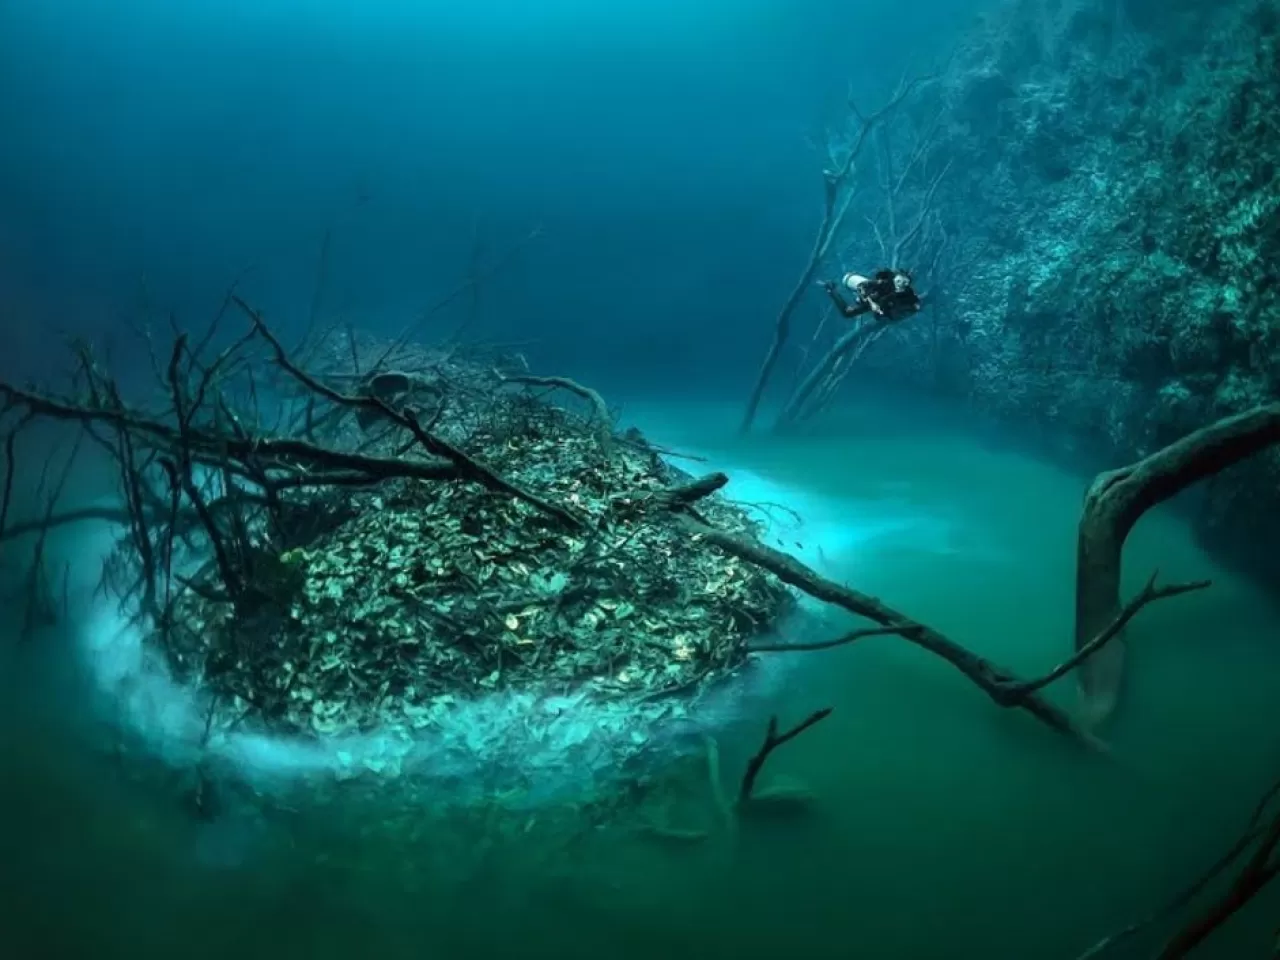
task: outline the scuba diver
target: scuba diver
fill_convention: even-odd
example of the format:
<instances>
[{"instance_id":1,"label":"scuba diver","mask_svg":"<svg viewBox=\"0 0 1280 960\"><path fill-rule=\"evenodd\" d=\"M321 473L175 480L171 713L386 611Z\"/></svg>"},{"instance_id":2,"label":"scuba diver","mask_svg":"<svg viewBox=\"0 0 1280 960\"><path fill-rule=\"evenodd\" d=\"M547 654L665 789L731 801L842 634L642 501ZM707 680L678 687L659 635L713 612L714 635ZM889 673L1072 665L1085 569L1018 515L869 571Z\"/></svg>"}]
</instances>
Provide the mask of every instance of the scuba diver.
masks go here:
<instances>
[{"instance_id":1,"label":"scuba diver","mask_svg":"<svg viewBox=\"0 0 1280 960\"><path fill-rule=\"evenodd\" d=\"M880 269L870 278L851 272L844 275L839 282L827 281L822 285L843 316L853 318L872 311L881 322L897 322L919 311L922 305L921 300L912 285L912 278L908 272L894 269ZM841 287L856 294L853 303L848 302L842 294Z\"/></svg>"}]
</instances>

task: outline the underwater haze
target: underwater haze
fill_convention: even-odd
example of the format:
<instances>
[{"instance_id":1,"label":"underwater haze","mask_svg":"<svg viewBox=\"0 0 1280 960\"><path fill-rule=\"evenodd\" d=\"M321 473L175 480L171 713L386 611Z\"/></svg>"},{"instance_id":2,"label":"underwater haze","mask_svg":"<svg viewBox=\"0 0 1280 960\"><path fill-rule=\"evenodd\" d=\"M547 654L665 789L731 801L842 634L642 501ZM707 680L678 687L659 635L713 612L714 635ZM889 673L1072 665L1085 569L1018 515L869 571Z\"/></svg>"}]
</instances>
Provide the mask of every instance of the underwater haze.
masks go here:
<instances>
[{"instance_id":1,"label":"underwater haze","mask_svg":"<svg viewBox=\"0 0 1280 960\"><path fill-rule=\"evenodd\" d=\"M1274 0L887 0L421 0L0 0L0 910L10 957L1046 958L1280 957L1280 483L1280 185L1280 8Z\"/></svg>"},{"instance_id":2,"label":"underwater haze","mask_svg":"<svg viewBox=\"0 0 1280 960\"><path fill-rule=\"evenodd\" d=\"M752 357L725 358L708 370L706 349L727 346L719 330L777 293L766 277L795 262L820 196L812 151L806 147L852 78L882 97L905 67L879 44L854 41L858 30L891 30L889 4L677 3L363 3L57 2L5 5L0 12L4 49L0 112L7 132L0 191L0 294L24 363L40 363L41 322L105 336L121 311L207 310L242 273L261 307L286 324L305 325L326 233L332 237L321 301L326 312L394 327L463 277L477 242L496 259L535 229L546 234L483 298L485 335L534 341L549 358L632 378L697 375L710 386L749 366ZM937 10L942 25L953 25L967 5L952 0Z\"/></svg>"}]
</instances>

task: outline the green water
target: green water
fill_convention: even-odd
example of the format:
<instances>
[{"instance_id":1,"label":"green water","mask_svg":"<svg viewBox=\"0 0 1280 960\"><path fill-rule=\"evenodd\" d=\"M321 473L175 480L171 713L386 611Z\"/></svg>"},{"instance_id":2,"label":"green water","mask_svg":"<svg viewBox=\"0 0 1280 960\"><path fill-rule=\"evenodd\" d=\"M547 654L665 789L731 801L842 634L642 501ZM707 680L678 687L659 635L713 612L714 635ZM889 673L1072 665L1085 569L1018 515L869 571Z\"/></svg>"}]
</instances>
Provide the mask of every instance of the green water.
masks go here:
<instances>
[{"instance_id":1,"label":"green water","mask_svg":"<svg viewBox=\"0 0 1280 960\"><path fill-rule=\"evenodd\" d=\"M821 706L834 706L833 716L775 755L766 774L800 777L818 797L807 817L718 829L713 805L694 788L676 812L711 834L701 843L663 843L565 809L492 816L491 832L434 820L381 822L370 803L300 813L286 828L258 835L245 861L218 868L196 857L203 836L166 793L131 781L124 768L82 748L74 725L55 722L57 698L79 697L75 684L22 682L23 663L7 667L15 685L3 741L6 774L0 858L7 929L29 956L452 957L1073 957L1100 936L1150 910L1206 866L1236 834L1265 784L1280 771L1280 618L1263 596L1204 557L1175 519L1158 513L1145 519L1129 542L1127 572L1138 583L1157 565L1168 579L1213 578L1212 590L1149 608L1131 629L1131 677L1110 760L1084 755L1024 715L1000 711L952 668L890 637L797 659L784 690L721 743L725 786L732 790L773 709L787 725ZM859 505L882 500L898 511L951 520L946 537L889 534L863 549L846 569L829 571L1025 675L1045 671L1070 651L1074 531L1084 479L959 435L901 426L805 440L728 442L716 410L680 411L668 442L693 444L772 480ZM1255 905L1203 950L1204 957L1263 956L1279 903L1274 896ZM1147 939L1119 956L1148 956L1154 941ZM1070 682L1054 693L1070 703Z\"/></svg>"}]
</instances>

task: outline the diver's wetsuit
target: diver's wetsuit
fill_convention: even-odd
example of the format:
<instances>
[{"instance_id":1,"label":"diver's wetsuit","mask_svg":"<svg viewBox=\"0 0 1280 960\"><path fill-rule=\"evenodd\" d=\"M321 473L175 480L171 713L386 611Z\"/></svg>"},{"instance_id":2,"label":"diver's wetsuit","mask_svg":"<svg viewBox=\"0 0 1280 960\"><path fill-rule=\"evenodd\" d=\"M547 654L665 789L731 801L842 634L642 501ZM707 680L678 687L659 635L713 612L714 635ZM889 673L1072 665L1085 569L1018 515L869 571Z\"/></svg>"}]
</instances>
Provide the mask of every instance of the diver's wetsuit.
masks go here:
<instances>
[{"instance_id":1,"label":"diver's wetsuit","mask_svg":"<svg viewBox=\"0 0 1280 960\"><path fill-rule=\"evenodd\" d=\"M843 316L851 318L873 311L885 322L894 322L918 312L921 307L921 300L909 283L904 289L898 290L894 281L899 275L894 270L883 269L878 271L869 279L852 274L846 275L843 285L857 293L857 300L851 304L845 300L835 282L826 283L827 293Z\"/></svg>"}]
</instances>

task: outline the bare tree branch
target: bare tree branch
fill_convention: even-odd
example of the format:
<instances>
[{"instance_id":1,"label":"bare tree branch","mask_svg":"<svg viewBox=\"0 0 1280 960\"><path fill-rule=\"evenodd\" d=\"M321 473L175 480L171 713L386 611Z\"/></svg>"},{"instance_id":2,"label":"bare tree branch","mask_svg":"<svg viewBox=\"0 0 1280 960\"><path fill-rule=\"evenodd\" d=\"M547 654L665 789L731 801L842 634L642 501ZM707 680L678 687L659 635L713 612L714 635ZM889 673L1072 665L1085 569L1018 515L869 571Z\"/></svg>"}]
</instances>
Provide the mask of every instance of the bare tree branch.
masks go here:
<instances>
[{"instance_id":1,"label":"bare tree branch","mask_svg":"<svg viewBox=\"0 0 1280 960\"><path fill-rule=\"evenodd\" d=\"M934 266L946 241L935 204L936 191L951 168L949 160L934 174L925 169L944 113L940 109L922 130L908 130L910 139L900 146L898 130L910 120L902 111L877 126L872 139L880 198L877 215L864 218L879 251L880 263L891 269L899 269L910 262L917 286L933 280ZM810 360L825 334L825 320L819 324L802 355L800 377L773 426L778 431L816 417L830 402L863 353L897 326L874 316L855 321L851 329L834 339L810 366ZM905 150L905 159L899 169L897 154ZM924 276L917 268L922 260L927 265ZM926 303L930 298L927 290L922 298ZM867 254L861 241L856 246ZM846 258L852 254L847 250L841 254Z\"/></svg>"},{"instance_id":2,"label":"bare tree branch","mask_svg":"<svg viewBox=\"0 0 1280 960\"><path fill-rule=\"evenodd\" d=\"M6 431L3 448L4 452L4 473L3 488L0 492L0 538L4 537L9 529L8 518L11 507L16 468L16 443L19 433L34 419L34 414L28 409L13 426ZM0 408L0 418L7 412L12 403L6 397L6 404Z\"/></svg>"},{"instance_id":3,"label":"bare tree branch","mask_svg":"<svg viewBox=\"0 0 1280 960\"><path fill-rule=\"evenodd\" d=\"M1194 918L1166 943L1159 955L1159 960L1173 960L1184 956L1201 943L1263 889L1280 872L1280 859L1270 859L1280 843L1280 809L1269 810L1280 794L1280 781L1276 781L1262 796L1242 833L1229 849L1204 872L1170 901L1140 920L1102 939L1078 956L1076 960L1093 960L1158 923L1164 922L1191 905L1198 896L1253 848L1253 854L1245 867L1235 878L1226 893L1207 910Z\"/></svg>"},{"instance_id":4,"label":"bare tree branch","mask_svg":"<svg viewBox=\"0 0 1280 960\"><path fill-rule=\"evenodd\" d=\"M233 301L250 319L256 331L271 347L277 365L313 393L341 406L376 411L410 431L428 452L449 461L461 477L520 500L572 528L580 527L583 521L572 512L549 502L507 480L454 445L423 428L412 410L397 410L376 396L347 395L324 384L292 363L278 340L269 330L258 313L238 296Z\"/></svg>"},{"instance_id":5,"label":"bare tree branch","mask_svg":"<svg viewBox=\"0 0 1280 960\"><path fill-rule=\"evenodd\" d=\"M838 235L848 211L850 198L841 199L841 191L846 188L856 160L876 124L896 110L924 78L903 82L889 102L869 116L863 116L851 102L849 107L859 121L859 131L838 167L824 169L824 212L807 262L776 318L773 337L747 402L740 430L744 433L749 432L753 425L766 390L782 351L790 336L793 313L809 290L834 238Z\"/></svg>"},{"instance_id":6,"label":"bare tree branch","mask_svg":"<svg viewBox=\"0 0 1280 960\"><path fill-rule=\"evenodd\" d=\"M828 707L816 711L794 727L780 734L778 732L778 721L776 715L770 717L765 737L761 746L748 763L741 782L737 800L739 808L745 807L752 799L757 779L771 753L827 717L833 712L833 708Z\"/></svg>"},{"instance_id":7,"label":"bare tree branch","mask_svg":"<svg viewBox=\"0 0 1280 960\"><path fill-rule=\"evenodd\" d=\"M1124 543L1135 523L1148 510L1190 486L1280 442L1280 403L1271 403L1216 422L1194 432L1130 466L1098 475L1088 490L1078 531L1075 641L1077 650L1083 650L1121 614L1120 587L1121 559ZM1111 643L1099 654L1093 654L1077 676L1096 720L1103 720L1113 712L1120 693L1124 662L1123 643Z\"/></svg>"},{"instance_id":8,"label":"bare tree branch","mask_svg":"<svg viewBox=\"0 0 1280 960\"><path fill-rule=\"evenodd\" d=\"M1033 693L1025 694L1011 700L1006 694L1007 687L1019 681L1013 674L954 642L937 631L887 606L877 599L824 578L794 558L755 541L719 530L685 517L682 521L691 533L701 537L728 553L771 572L785 583L817 599L836 605L894 631L910 642L944 659L982 689L994 702L1003 707L1015 706L1025 710L1053 729L1091 748L1105 751L1105 746L1087 730L1081 727L1064 711Z\"/></svg>"},{"instance_id":9,"label":"bare tree branch","mask_svg":"<svg viewBox=\"0 0 1280 960\"><path fill-rule=\"evenodd\" d=\"M832 640L797 643L754 644L748 648L750 653L778 652L809 652L830 649L870 637L893 635L904 636L914 628L900 625L869 628L861 628L849 631Z\"/></svg>"},{"instance_id":10,"label":"bare tree branch","mask_svg":"<svg viewBox=\"0 0 1280 960\"><path fill-rule=\"evenodd\" d=\"M591 405L597 423L601 448L606 454L611 450L613 441L612 430L613 418L603 398L596 390L586 387L567 377L553 376L537 376L530 374L505 374L496 370L494 372L500 382L566 390L584 399Z\"/></svg>"},{"instance_id":11,"label":"bare tree branch","mask_svg":"<svg viewBox=\"0 0 1280 960\"><path fill-rule=\"evenodd\" d=\"M1081 665L1120 635L1125 627L1144 607L1153 602L1204 589L1211 585L1210 581L1198 581L1160 586L1156 585L1157 573L1153 573L1143 588L1096 637L1080 648L1069 658L1041 677L1033 680L1011 685L1006 688L1006 695L1015 698L1038 691L1064 676Z\"/></svg>"}]
</instances>

